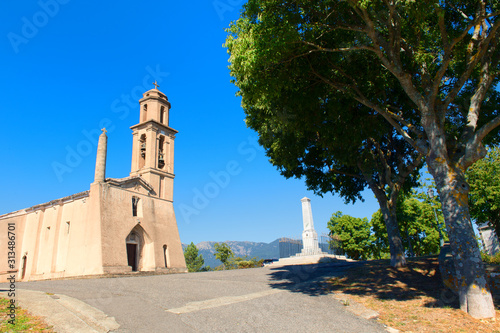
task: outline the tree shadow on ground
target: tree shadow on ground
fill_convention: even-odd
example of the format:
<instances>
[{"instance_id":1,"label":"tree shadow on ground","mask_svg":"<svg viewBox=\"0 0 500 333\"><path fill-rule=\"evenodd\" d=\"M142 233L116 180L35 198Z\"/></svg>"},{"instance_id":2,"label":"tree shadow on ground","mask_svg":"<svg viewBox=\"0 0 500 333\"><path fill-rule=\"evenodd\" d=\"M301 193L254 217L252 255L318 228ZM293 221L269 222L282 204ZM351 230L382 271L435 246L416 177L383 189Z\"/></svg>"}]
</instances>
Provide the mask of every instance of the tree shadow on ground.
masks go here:
<instances>
[{"instance_id":1,"label":"tree shadow on ground","mask_svg":"<svg viewBox=\"0 0 500 333\"><path fill-rule=\"evenodd\" d=\"M300 265L293 265L271 268L272 272L270 276L270 287L298 292L313 296L318 296L338 292L361 296L371 296L380 300L391 300L402 301L416 299L422 297L428 297L425 306L430 307L444 307L459 308L459 300L457 295L443 285L439 268L438 259L435 255L431 257L409 258L407 266L400 268L391 267L389 260L382 260L359 262L348 262L339 260L332 263ZM498 309L500 299L496 297L495 304Z\"/></svg>"},{"instance_id":2,"label":"tree shadow on ground","mask_svg":"<svg viewBox=\"0 0 500 333\"><path fill-rule=\"evenodd\" d=\"M348 270L361 265L357 262L350 262L343 260L330 260L327 262L321 262L317 264L285 265L270 268L272 272L269 274L270 280L270 287L278 289L282 289L305 294L312 296L316 296L325 295L331 293L325 280L330 277L343 275Z\"/></svg>"},{"instance_id":3,"label":"tree shadow on ground","mask_svg":"<svg viewBox=\"0 0 500 333\"><path fill-rule=\"evenodd\" d=\"M343 260L334 260L327 263L277 266L279 267L271 267L270 284L271 288L284 289L312 296L317 296L335 293L340 293L361 296L369 296L382 301L386 300L405 301L425 297L425 307L440 307L459 308L459 299L457 295L443 284L439 268L439 262L437 256L429 256L427 257L411 258L407 259L407 266L400 268L390 267L390 260L379 260L359 262L350 262ZM493 295L495 307L500 310L500 290L493 290Z\"/></svg>"},{"instance_id":4,"label":"tree shadow on ground","mask_svg":"<svg viewBox=\"0 0 500 333\"><path fill-rule=\"evenodd\" d=\"M342 289L343 293L363 296L364 295L369 295L380 300L393 300L400 301L411 300L425 296L429 298L425 305L426 307L446 307L459 308L458 297L450 290L443 285L439 268L438 257L423 257L421 258L412 258L408 259L407 266L399 268L391 267L388 260L373 261L367 262L361 267L351 271L344 277L330 280L330 287L332 291Z\"/></svg>"}]
</instances>

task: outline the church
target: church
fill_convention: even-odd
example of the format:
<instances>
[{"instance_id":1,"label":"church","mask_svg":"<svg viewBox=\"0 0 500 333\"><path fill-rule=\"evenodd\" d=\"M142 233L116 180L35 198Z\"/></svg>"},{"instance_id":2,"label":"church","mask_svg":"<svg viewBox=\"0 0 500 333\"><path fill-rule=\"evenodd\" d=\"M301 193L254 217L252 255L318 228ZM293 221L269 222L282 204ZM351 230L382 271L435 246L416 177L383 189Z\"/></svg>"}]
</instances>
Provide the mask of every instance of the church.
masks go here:
<instances>
[{"instance_id":1,"label":"church","mask_svg":"<svg viewBox=\"0 0 500 333\"><path fill-rule=\"evenodd\" d=\"M5 255L0 263L0 282L5 282L8 277L15 273L17 281L27 281L82 276L150 271L159 272L187 272L173 205L174 159L174 142L177 131L169 126L169 113L171 106L166 95L159 91L155 81L155 88L145 92L139 102L139 123L131 127L133 139L131 169L130 175L125 178L106 178L107 135L104 128L99 138L94 179L89 190L28 208L0 216L0 226L5 232L0 232L0 244L6 247L9 242L8 230L15 230L15 256L4 249Z\"/></svg>"}]
</instances>

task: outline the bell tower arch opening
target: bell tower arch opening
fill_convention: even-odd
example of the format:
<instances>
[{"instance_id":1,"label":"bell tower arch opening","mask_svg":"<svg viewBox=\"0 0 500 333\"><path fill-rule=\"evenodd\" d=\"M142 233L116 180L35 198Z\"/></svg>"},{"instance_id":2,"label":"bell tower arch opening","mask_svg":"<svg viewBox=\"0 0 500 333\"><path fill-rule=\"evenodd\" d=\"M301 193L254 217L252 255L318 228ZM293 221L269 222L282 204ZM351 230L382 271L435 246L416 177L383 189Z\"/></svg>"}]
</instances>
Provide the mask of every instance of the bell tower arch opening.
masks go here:
<instances>
[{"instance_id":1,"label":"bell tower arch opening","mask_svg":"<svg viewBox=\"0 0 500 333\"><path fill-rule=\"evenodd\" d=\"M139 162L139 169L143 168L145 166L146 158L146 146L147 148L146 141L146 134L142 134L140 137L140 141Z\"/></svg>"},{"instance_id":2,"label":"bell tower arch opening","mask_svg":"<svg viewBox=\"0 0 500 333\"><path fill-rule=\"evenodd\" d=\"M165 148L164 150L165 144L165 136L161 135L159 136L158 147L158 167L159 169L163 169L165 166Z\"/></svg>"}]
</instances>

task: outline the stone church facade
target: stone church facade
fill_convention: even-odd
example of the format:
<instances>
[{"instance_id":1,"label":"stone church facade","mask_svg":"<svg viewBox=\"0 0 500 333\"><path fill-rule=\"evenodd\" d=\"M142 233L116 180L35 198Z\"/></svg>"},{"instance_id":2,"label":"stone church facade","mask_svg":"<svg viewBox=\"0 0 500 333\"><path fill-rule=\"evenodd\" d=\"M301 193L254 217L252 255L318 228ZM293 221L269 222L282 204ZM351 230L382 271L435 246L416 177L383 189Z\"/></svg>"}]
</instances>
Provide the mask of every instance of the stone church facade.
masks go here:
<instances>
[{"instance_id":1,"label":"stone church facade","mask_svg":"<svg viewBox=\"0 0 500 333\"><path fill-rule=\"evenodd\" d=\"M146 91L140 101L140 123L131 127L133 136L131 173L127 178L105 178L107 143L105 129L99 138L94 182L87 191L0 216L0 227L7 232L0 233L0 244L6 248L9 241L7 231L9 226L15 226L15 268L9 267L6 249L2 250L0 265L0 281L4 281L14 273L17 280L24 281L138 271L187 272L173 207L174 155L174 142L177 131L169 126L169 112L171 106L166 96L156 88Z\"/></svg>"}]
</instances>

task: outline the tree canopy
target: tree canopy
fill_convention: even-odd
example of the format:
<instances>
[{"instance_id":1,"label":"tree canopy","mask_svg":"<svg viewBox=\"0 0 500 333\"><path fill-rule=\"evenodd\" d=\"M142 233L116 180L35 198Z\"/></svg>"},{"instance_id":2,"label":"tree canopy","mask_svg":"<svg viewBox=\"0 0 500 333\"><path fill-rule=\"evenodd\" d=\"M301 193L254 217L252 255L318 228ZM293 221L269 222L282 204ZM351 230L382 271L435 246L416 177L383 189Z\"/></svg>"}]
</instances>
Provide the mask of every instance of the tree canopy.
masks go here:
<instances>
[{"instance_id":1,"label":"tree canopy","mask_svg":"<svg viewBox=\"0 0 500 333\"><path fill-rule=\"evenodd\" d=\"M443 1L335 0L271 0L267 1L249 0L245 6L240 19L231 25L226 45L230 51L231 73L239 90L249 126L262 127L259 137L266 139L266 133L275 134L294 127L298 121L306 125L321 127L329 110L333 110L332 119L348 119L353 111L364 110L351 123L339 121L346 136L337 135L338 127L331 127L338 144L328 149L333 150L346 146L346 154L336 154L344 167L365 166L357 147L366 148L368 141L358 139L373 136L376 142L388 143L391 136L411 147L394 170L402 174L420 156L424 157L440 196L458 279L461 308L475 317L494 317L493 301L487 286L478 248L475 244L474 233L470 225L468 199L469 188L464 171L487 154L483 143L496 140L500 121L497 92L500 52L497 47L500 35L499 2L491 0L462 1L454 0ZM361 178L338 176L340 185L336 190L350 198L356 197L356 189L363 186ZM305 140L321 141L327 135L314 131L306 133ZM296 160L293 146L281 152L285 160ZM376 129L388 124L393 134L378 136ZM293 120L297 116L295 123L279 122L277 126L268 120L280 117ZM318 171L311 170L313 178L322 179ZM342 169L333 164L322 168L336 170ZM343 164L350 159L345 155L351 155L355 162ZM286 170L294 167L292 163L283 165ZM300 133L293 140L302 140ZM298 159L308 159L307 153ZM269 145L272 149L274 138Z\"/></svg>"},{"instance_id":2,"label":"tree canopy","mask_svg":"<svg viewBox=\"0 0 500 333\"><path fill-rule=\"evenodd\" d=\"M310 46L300 45L294 41L293 26L280 25L273 19L266 21L261 18L259 24L249 25L244 21L235 24L230 30L239 38L229 37L226 45L231 53L231 69L243 98L242 102L247 116L247 125L259 132L259 139L271 161L285 177L304 177L308 188L320 195L329 192L339 193L348 203L362 198L361 193L367 186L371 189L379 202L390 236L392 265L404 265L403 249L398 231L395 211L398 194L415 186L423 155L412 148L400 134L374 110L331 86L328 81L332 74L332 66L338 70L336 55L314 51L306 57L298 56ZM367 94L413 113L414 108L411 101L393 78L378 63L375 58L351 54L343 58L345 68L352 68L370 78L367 82ZM276 41L262 34L283 35L285 39ZM301 17L295 17L296 23Z\"/></svg>"}]
</instances>

